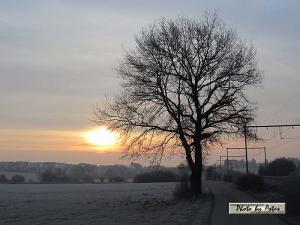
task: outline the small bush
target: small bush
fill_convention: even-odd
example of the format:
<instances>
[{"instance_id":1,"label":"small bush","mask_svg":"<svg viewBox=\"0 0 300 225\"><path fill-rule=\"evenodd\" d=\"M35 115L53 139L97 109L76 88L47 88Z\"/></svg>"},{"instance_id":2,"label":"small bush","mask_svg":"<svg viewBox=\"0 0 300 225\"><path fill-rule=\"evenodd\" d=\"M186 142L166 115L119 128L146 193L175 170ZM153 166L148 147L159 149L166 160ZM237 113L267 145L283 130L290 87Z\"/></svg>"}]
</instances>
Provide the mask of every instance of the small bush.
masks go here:
<instances>
[{"instance_id":1,"label":"small bush","mask_svg":"<svg viewBox=\"0 0 300 225\"><path fill-rule=\"evenodd\" d=\"M109 180L109 182L115 183L119 183L124 182L125 179L123 177L117 176L113 176L115 177L111 177L107 180Z\"/></svg>"},{"instance_id":2,"label":"small bush","mask_svg":"<svg viewBox=\"0 0 300 225\"><path fill-rule=\"evenodd\" d=\"M266 166L264 165L260 165L258 171L258 173L260 176L264 176L265 174L265 170Z\"/></svg>"},{"instance_id":3,"label":"small bush","mask_svg":"<svg viewBox=\"0 0 300 225\"><path fill-rule=\"evenodd\" d=\"M179 173L178 178L179 176L179 181L183 182L184 181L188 182L189 180L190 182L190 172L191 172L189 168L186 164L182 163L178 165L177 168Z\"/></svg>"},{"instance_id":4,"label":"small bush","mask_svg":"<svg viewBox=\"0 0 300 225\"><path fill-rule=\"evenodd\" d=\"M245 175L240 175L237 179L235 183L239 189L244 190L252 190L254 191L263 190L264 186L264 181L263 177L259 176L260 175L250 174L243 174Z\"/></svg>"},{"instance_id":5,"label":"small bush","mask_svg":"<svg viewBox=\"0 0 300 225\"><path fill-rule=\"evenodd\" d=\"M223 178L224 181L227 182L233 182L233 178L232 174L225 174Z\"/></svg>"},{"instance_id":6,"label":"small bush","mask_svg":"<svg viewBox=\"0 0 300 225\"><path fill-rule=\"evenodd\" d=\"M105 182L105 178L104 177L100 177L98 178L102 184L103 183Z\"/></svg>"},{"instance_id":7,"label":"small bush","mask_svg":"<svg viewBox=\"0 0 300 225\"><path fill-rule=\"evenodd\" d=\"M0 183L7 183L8 181L8 180L4 174L1 174L0 177Z\"/></svg>"},{"instance_id":8,"label":"small bush","mask_svg":"<svg viewBox=\"0 0 300 225\"><path fill-rule=\"evenodd\" d=\"M40 181L43 183L66 183L70 182L71 179L70 178L62 169L57 169L55 170L46 170L41 173L40 174Z\"/></svg>"},{"instance_id":9,"label":"small bush","mask_svg":"<svg viewBox=\"0 0 300 225\"><path fill-rule=\"evenodd\" d=\"M241 173L237 171L230 171L229 173L224 175L223 178L224 181L226 182L230 182L235 183L237 180L239 176L240 178L241 174Z\"/></svg>"},{"instance_id":10,"label":"small bush","mask_svg":"<svg viewBox=\"0 0 300 225\"><path fill-rule=\"evenodd\" d=\"M44 183L51 183L56 182L56 177L54 173L50 170L46 170L39 174L40 178L40 181Z\"/></svg>"},{"instance_id":11,"label":"small bush","mask_svg":"<svg viewBox=\"0 0 300 225\"><path fill-rule=\"evenodd\" d=\"M191 187L190 182L186 181L183 181L182 179L182 181L178 183L175 187L175 189L173 193L174 197L180 199L188 199L193 197L194 195L191 189Z\"/></svg>"},{"instance_id":12,"label":"small bush","mask_svg":"<svg viewBox=\"0 0 300 225\"><path fill-rule=\"evenodd\" d=\"M208 166L205 171L205 176L206 180L216 180L217 178L217 174L216 170L214 166Z\"/></svg>"},{"instance_id":13,"label":"small bush","mask_svg":"<svg viewBox=\"0 0 300 225\"><path fill-rule=\"evenodd\" d=\"M25 183L25 178L23 176L19 175L14 175L11 179L11 183L16 184L20 184Z\"/></svg>"},{"instance_id":14,"label":"small bush","mask_svg":"<svg viewBox=\"0 0 300 225\"><path fill-rule=\"evenodd\" d=\"M179 175L179 176L178 180L181 182L189 182L190 180L190 176L186 173L184 174Z\"/></svg>"}]
</instances>

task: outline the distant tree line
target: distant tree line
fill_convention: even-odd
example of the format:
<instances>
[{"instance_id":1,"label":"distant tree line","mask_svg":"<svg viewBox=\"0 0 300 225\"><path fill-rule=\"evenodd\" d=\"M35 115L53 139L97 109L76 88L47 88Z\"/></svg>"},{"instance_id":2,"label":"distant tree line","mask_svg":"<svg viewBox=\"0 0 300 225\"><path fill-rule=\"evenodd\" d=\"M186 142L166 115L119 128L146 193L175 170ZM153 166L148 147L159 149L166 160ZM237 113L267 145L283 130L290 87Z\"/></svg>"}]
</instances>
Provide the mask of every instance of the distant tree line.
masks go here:
<instances>
[{"instance_id":1,"label":"distant tree line","mask_svg":"<svg viewBox=\"0 0 300 225\"><path fill-rule=\"evenodd\" d=\"M136 164L129 166L119 165L107 166L105 170L99 171L96 167L86 164L81 164L77 165L74 165L66 170L67 169L48 169L43 171L39 173L40 182L45 183L102 183L107 182L111 183L130 182L173 182L178 181L182 177L185 172L182 166L171 168L166 168L161 166L153 167L143 167L138 164Z\"/></svg>"},{"instance_id":2,"label":"distant tree line","mask_svg":"<svg viewBox=\"0 0 300 225\"><path fill-rule=\"evenodd\" d=\"M134 182L141 183L162 182L174 182L179 181L179 176L173 172L172 171L162 170L157 170L155 171L147 172L139 174L134 178Z\"/></svg>"},{"instance_id":3,"label":"distant tree line","mask_svg":"<svg viewBox=\"0 0 300 225\"><path fill-rule=\"evenodd\" d=\"M295 175L299 173L297 167L294 162L288 159L284 158L280 158L276 159L265 166L261 166L259 169L259 174L263 176L282 176Z\"/></svg>"},{"instance_id":4,"label":"distant tree line","mask_svg":"<svg viewBox=\"0 0 300 225\"><path fill-rule=\"evenodd\" d=\"M0 183L3 184L11 183L14 184L20 184L25 183L25 178L21 175L14 175L10 178L12 179L8 179L5 175L6 174L0 174Z\"/></svg>"},{"instance_id":5,"label":"distant tree line","mask_svg":"<svg viewBox=\"0 0 300 225\"><path fill-rule=\"evenodd\" d=\"M87 173L84 170L69 174L60 169L54 170L46 170L40 174L40 181L43 183L90 183L99 182L103 183L104 182L115 183L126 182L124 176L117 175L113 176L109 176L108 178L100 177L95 177L91 174ZM143 183L162 182L175 182L180 180L180 175L172 171L166 170L152 170L154 171L143 172L134 176L131 182Z\"/></svg>"},{"instance_id":6,"label":"distant tree line","mask_svg":"<svg viewBox=\"0 0 300 225\"><path fill-rule=\"evenodd\" d=\"M2 183L13 183L4 176L5 172L12 172L16 173L16 171L24 173L30 173L37 174L39 178L32 182L51 183L102 183L107 182L111 183L128 182L168 182L177 181L182 179L189 180L189 171L185 164L181 164L177 167L151 166L143 166L137 163L132 163L128 166L122 165L95 165L83 163L79 164L68 164L51 162L41 163L19 162L0 162L0 175L3 171L3 175L0 181ZM14 183L23 183L20 181L14 181Z\"/></svg>"}]
</instances>

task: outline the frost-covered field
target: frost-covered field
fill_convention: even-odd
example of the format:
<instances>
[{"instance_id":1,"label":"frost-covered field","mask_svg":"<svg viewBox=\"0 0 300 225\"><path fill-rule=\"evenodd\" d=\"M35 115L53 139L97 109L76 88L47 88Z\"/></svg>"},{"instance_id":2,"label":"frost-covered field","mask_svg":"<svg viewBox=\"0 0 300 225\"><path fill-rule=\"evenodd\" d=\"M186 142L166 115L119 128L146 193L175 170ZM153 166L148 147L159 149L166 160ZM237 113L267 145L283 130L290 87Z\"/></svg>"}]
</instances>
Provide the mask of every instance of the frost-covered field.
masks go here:
<instances>
[{"instance_id":1,"label":"frost-covered field","mask_svg":"<svg viewBox=\"0 0 300 225\"><path fill-rule=\"evenodd\" d=\"M126 183L122 184L49 184L26 184L18 185L8 184L0 185L0 225L17 225L22 224L26 225L65 224L75 225L79 224L128 225L143 225L147 224L160 225L207 224L211 203L208 199L203 199L191 201L182 201L174 200L172 194L175 184L173 183L161 183L143 184Z\"/></svg>"}]
</instances>

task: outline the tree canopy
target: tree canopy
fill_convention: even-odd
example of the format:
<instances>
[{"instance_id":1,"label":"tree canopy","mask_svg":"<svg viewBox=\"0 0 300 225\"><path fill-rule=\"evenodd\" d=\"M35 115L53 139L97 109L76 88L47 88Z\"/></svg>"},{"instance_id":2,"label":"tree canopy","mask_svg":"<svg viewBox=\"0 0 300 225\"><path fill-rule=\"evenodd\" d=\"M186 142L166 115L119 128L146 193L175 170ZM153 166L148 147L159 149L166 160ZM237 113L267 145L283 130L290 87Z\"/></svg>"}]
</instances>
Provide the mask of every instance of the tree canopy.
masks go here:
<instances>
[{"instance_id":1,"label":"tree canopy","mask_svg":"<svg viewBox=\"0 0 300 225\"><path fill-rule=\"evenodd\" d=\"M219 141L222 135L241 135L242 128L241 124L254 120L255 107L248 99L245 92L248 87L260 84L262 76L258 69L255 58L256 52L252 45L241 40L233 30L226 27L216 14L208 14L202 19L197 20L181 17L174 20L162 19L158 22L142 30L136 38L136 49L127 52L120 66L119 73L122 83L122 93L105 107L96 109L96 121L118 132L127 147L126 153L131 156L149 155L154 161L159 161L166 149L183 149L188 163L192 171L197 168L201 171L203 157L211 144Z\"/></svg>"}]
</instances>

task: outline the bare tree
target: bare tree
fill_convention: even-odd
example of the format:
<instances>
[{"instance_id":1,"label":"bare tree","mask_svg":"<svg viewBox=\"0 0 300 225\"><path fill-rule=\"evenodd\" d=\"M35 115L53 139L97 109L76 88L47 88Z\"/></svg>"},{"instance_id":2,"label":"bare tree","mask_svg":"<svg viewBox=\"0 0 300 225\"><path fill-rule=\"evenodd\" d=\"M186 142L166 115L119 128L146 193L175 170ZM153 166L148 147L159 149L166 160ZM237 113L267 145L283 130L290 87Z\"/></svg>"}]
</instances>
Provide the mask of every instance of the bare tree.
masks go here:
<instances>
[{"instance_id":1,"label":"bare tree","mask_svg":"<svg viewBox=\"0 0 300 225\"><path fill-rule=\"evenodd\" d=\"M125 153L130 156L137 156L148 155L156 162L160 160L166 150L171 149L181 149L185 156L191 172L191 188L196 193L201 193L201 178L204 156L214 143L219 141L223 135L241 135L241 124L254 118L255 107L247 98L244 90L248 87L260 84L262 78L255 61L255 51L252 46L240 40L234 31L227 28L218 18L216 14L208 14L201 20L196 21L181 17L175 20L167 20L163 19L141 31L140 35L136 39L136 49L127 53L125 58L120 67L119 71L122 81L122 93L106 106L97 109L95 119L98 123L105 124L111 129L119 132L126 148Z\"/></svg>"}]
</instances>

